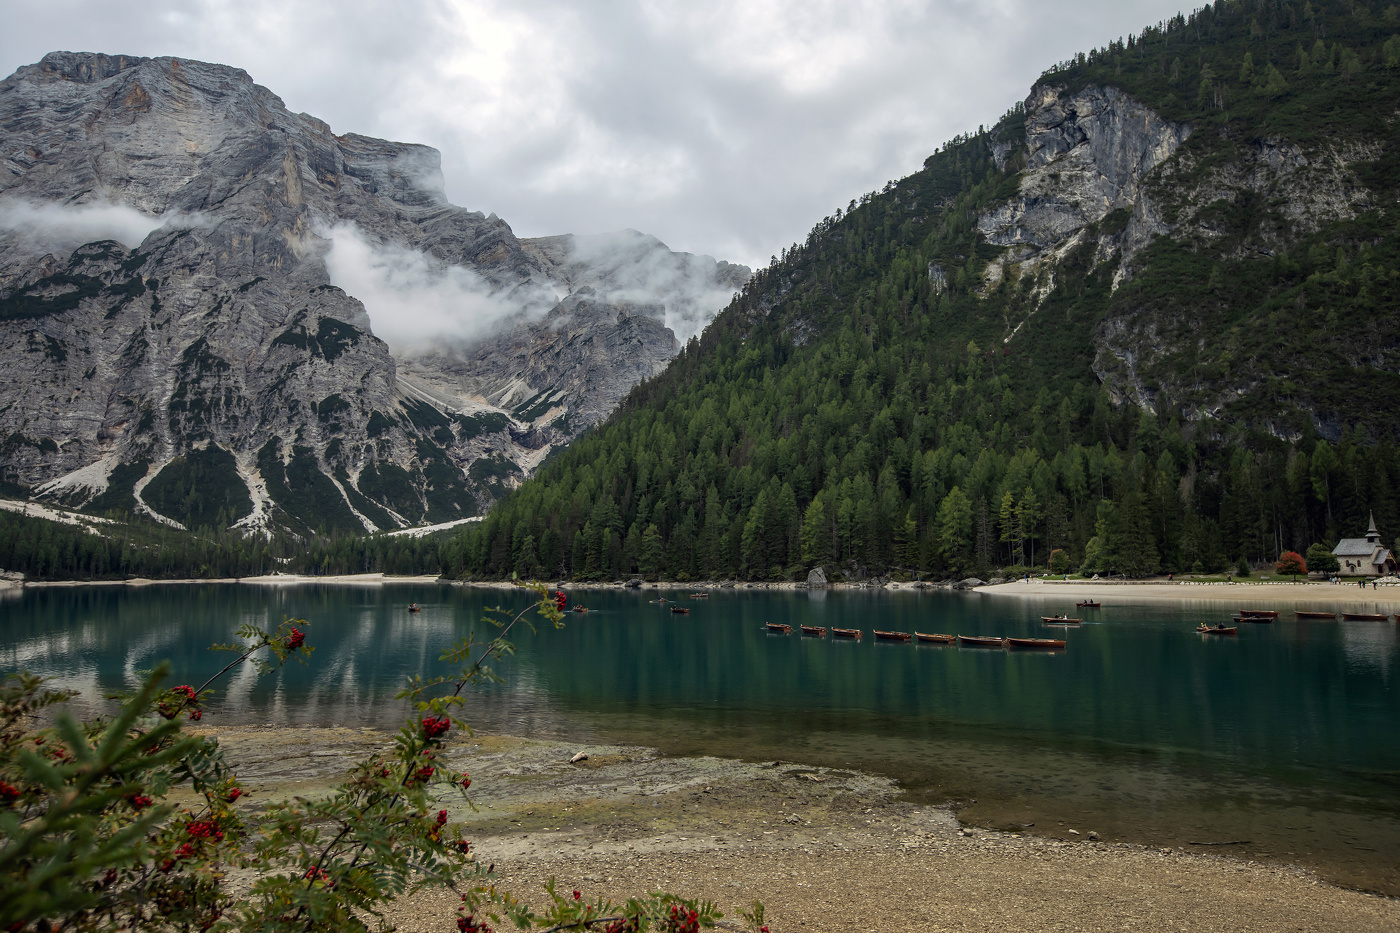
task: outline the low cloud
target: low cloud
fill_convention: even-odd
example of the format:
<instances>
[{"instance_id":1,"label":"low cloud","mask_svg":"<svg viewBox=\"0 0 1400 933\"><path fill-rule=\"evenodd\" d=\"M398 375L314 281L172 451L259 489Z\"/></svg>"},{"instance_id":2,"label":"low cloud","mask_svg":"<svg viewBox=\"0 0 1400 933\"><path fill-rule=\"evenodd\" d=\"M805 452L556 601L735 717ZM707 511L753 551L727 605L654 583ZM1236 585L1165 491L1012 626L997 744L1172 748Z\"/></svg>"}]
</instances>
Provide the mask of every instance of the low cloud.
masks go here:
<instances>
[{"instance_id":1,"label":"low cloud","mask_svg":"<svg viewBox=\"0 0 1400 933\"><path fill-rule=\"evenodd\" d=\"M114 240L129 248L139 246L150 233L165 226L184 227L193 225L198 221L190 215L149 216L127 205L99 202L71 206L52 203L36 203L11 199L0 201L0 230L17 235L17 245L26 252L66 254L84 244L104 240Z\"/></svg>"},{"instance_id":2,"label":"low cloud","mask_svg":"<svg viewBox=\"0 0 1400 933\"><path fill-rule=\"evenodd\" d=\"M743 268L717 264L713 257L673 252L657 239L634 230L625 230L621 232L573 237L570 258L582 272L575 285L590 284L603 300L641 304L664 304L666 324L682 343L699 333L732 299L744 276Z\"/></svg>"},{"instance_id":3,"label":"low cloud","mask_svg":"<svg viewBox=\"0 0 1400 933\"><path fill-rule=\"evenodd\" d=\"M325 260L331 282L362 302L370 318L373 332L396 350L426 350L447 342L467 342L484 338L506 326L537 321L556 303L556 296L536 288L500 290L469 268L447 264L425 253L397 245L370 242L353 224L341 223L318 233L332 243Z\"/></svg>"}]
</instances>

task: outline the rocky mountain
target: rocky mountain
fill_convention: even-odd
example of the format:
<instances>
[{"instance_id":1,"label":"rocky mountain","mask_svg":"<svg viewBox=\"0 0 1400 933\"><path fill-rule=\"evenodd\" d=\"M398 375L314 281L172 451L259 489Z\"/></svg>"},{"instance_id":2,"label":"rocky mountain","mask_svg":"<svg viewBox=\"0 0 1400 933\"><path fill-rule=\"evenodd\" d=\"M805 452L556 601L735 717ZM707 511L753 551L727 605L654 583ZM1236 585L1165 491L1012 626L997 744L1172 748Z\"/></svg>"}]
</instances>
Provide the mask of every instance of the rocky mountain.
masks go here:
<instances>
[{"instance_id":1,"label":"rocky mountain","mask_svg":"<svg viewBox=\"0 0 1400 933\"><path fill-rule=\"evenodd\" d=\"M0 475L8 485L93 510L134 510L170 524L362 531L468 518L528 473L548 451L606 415L627 388L664 367L680 346L669 323L693 334L746 277L747 269L672 251L640 234L521 241L502 219L452 205L444 195L438 152L427 147L343 134L307 114L291 114L276 96L239 69L179 59L59 52L0 82Z\"/></svg>"}]
</instances>

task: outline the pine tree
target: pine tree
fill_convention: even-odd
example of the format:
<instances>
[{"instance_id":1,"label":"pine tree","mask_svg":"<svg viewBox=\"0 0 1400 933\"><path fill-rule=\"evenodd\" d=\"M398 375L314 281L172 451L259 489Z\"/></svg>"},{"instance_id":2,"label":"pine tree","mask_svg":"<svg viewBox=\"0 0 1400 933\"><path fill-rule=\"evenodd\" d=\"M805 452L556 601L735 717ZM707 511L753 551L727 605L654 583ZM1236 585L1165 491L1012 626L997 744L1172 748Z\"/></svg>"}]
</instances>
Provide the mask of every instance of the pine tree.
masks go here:
<instances>
[{"instance_id":1,"label":"pine tree","mask_svg":"<svg viewBox=\"0 0 1400 933\"><path fill-rule=\"evenodd\" d=\"M642 537L639 564L641 572L648 577L655 577L665 562L665 551L660 532L655 524L649 524Z\"/></svg>"},{"instance_id":2,"label":"pine tree","mask_svg":"<svg viewBox=\"0 0 1400 933\"><path fill-rule=\"evenodd\" d=\"M940 505L937 521L940 554L947 567L954 572L961 572L967 569L971 556L972 532L972 504L956 485Z\"/></svg>"}]
</instances>

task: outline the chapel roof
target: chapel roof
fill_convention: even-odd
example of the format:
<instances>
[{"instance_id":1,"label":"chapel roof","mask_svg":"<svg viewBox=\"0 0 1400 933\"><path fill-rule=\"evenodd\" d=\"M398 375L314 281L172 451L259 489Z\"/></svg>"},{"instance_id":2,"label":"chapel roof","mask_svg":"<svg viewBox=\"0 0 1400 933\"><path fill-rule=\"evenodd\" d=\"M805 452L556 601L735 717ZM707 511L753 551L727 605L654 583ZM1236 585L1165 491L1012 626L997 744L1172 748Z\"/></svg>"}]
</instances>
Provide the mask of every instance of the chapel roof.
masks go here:
<instances>
[{"instance_id":1,"label":"chapel roof","mask_svg":"<svg viewBox=\"0 0 1400 933\"><path fill-rule=\"evenodd\" d=\"M1350 538L1340 540L1333 550L1333 555L1340 557L1370 557L1378 546L1364 538Z\"/></svg>"}]
</instances>

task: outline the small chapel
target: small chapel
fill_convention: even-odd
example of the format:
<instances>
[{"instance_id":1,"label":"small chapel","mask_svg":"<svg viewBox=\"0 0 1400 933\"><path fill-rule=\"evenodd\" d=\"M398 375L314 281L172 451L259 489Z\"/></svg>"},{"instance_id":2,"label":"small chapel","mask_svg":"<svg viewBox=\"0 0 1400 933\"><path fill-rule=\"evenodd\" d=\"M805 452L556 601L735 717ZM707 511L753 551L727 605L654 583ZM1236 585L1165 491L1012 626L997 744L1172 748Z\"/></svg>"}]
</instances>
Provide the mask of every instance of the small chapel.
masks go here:
<instances>
[{"instance_id":1,"label":"small chapel","mask_svg":"<svg viewBox=\"0 0 1400 933\"><path fill-rule=\"evenodd\" d=\"M1349 538L1340 540L1331 553L1338 559L1342 574L1362 576L1382 576L1396 572L1397 562L1390 550L1382 546L1380 536L1372 513L1369 527L1364 538Z\"/></svg>"}]
</instances>

